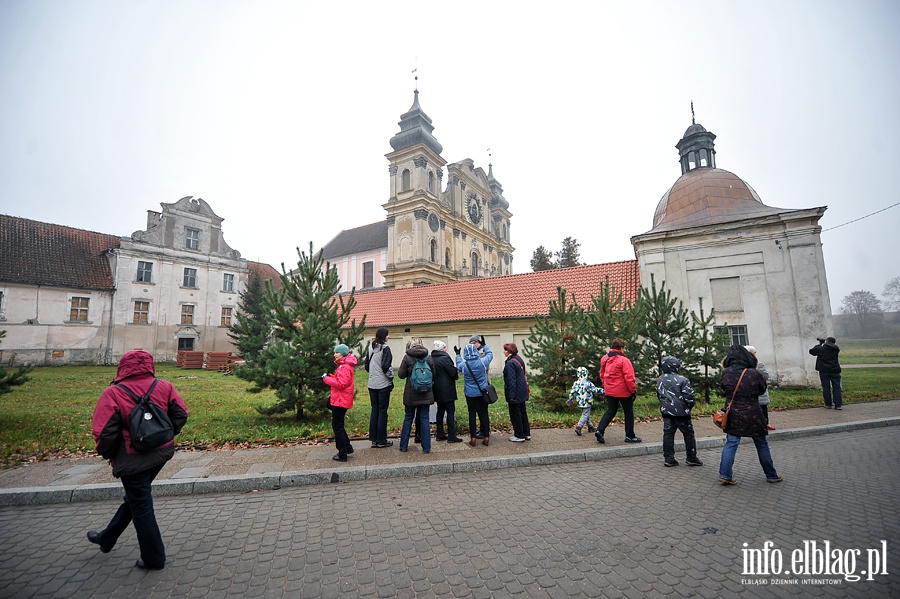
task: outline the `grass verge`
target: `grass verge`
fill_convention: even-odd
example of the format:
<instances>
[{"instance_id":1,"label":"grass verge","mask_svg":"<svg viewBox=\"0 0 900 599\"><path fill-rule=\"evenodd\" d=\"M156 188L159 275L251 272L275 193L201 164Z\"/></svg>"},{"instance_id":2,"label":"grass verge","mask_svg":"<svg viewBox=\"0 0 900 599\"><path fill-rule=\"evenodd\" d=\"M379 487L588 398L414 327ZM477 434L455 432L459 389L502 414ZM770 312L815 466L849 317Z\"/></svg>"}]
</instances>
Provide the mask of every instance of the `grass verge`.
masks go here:
<instances>
[{"instance_id":1,"label":"grass verge","mask_svg":"<svg viewBox=\"0 0 900 599\"><path fill-rule=\"evenodd\" d=\"M93 454L94 445L90 427L91 416L98 397L115 375L115 367L90 366L36 367L30 382L0 397L0 467L55 457ZM247 392L248 383L235 377L204 370L183 370L168 364L159 364L156 375L171 381L185 400L190 410L190 419L178 439L179 445L205 448L244 447L298 443L325 439L331 435L330 420L317 423L297 423L291 414L270 417L257 414L255 406L274 402L274 395L269 390L255 395ZM843 372L844 401L848 403L900 397L900 368L857 368ZM367 437L370 406L366 389L367 373L361 370L357 372L355 407L348 412L347 427L351 437ZM818 405L822 402L820 390L789 390L771 389L771 411ZM529 418L533 427L572 427L581 415L577 408L562 412L541 410L533 400L529 405ZM389 413L389 429L394 435L400 431L404 415L401 380L392 395ZM638 396L635 406L636 418L643 420L658 418L656 394ZM502 399L490 407L492 428L511 430L506 403ZM460 381L456 421L467 431L467 411ZM711 414L722 404L722 399L712 398L710 405L698 401L694 414ZM602 398L595 403L594 416L598 417L606 407ZM493 379L493 383L502 391L502 379Z\"/></svg>"}]
</instances>

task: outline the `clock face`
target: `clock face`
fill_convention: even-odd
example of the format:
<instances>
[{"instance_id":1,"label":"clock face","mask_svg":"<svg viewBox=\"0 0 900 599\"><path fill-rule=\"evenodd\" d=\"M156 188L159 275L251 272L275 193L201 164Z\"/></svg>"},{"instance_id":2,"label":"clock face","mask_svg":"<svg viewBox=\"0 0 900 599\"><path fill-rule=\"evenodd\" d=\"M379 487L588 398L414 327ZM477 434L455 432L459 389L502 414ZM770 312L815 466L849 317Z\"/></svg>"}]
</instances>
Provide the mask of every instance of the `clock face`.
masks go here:
<instances>
[{"instance_id":1,"label":"clock face","mask_svg":"<svg viewBox=\"0 0 900 599\"><path fill-rule=\"evenodd\" d=\"M436 214L431 213L428 218L428 223L430 228L433 232L437 232L439 227L439 220Z\"/></svg>"},{"instance_id":2,"label":"clock face","mask_svg":"<svg viewBox=\"0 0 900 599\"><path fill-rule=\"evenodd\" d=\"M475 195L469 195L467 198L467 213L473 224L479 224L482 218L482 209Z\"/></svg>"}]
</instances>

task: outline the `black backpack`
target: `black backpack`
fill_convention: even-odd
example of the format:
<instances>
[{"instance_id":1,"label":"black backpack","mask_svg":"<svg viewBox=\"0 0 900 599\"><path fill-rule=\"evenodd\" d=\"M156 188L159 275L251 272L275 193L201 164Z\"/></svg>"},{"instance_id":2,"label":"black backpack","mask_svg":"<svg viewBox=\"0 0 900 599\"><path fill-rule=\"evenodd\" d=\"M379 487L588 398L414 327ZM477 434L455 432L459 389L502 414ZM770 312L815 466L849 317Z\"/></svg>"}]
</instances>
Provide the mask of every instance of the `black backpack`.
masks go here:
<instances>
[{"instance_id":1,"label":"black backpack","mask_svg":"<svg viewBox=\"0 0 900 599\"><path fill-rule=\"evenodd\" d=\"M129 430L133 449L139 452L146 452L157 448L173 440L175 435L173 425L166 411L150 400L150 396L159 380L156 378L148 390L143 396L139 397L130 389L122 384L115 385L124 390L135 400L136 404L130 415Z\"/></svg>"}]
</instances>

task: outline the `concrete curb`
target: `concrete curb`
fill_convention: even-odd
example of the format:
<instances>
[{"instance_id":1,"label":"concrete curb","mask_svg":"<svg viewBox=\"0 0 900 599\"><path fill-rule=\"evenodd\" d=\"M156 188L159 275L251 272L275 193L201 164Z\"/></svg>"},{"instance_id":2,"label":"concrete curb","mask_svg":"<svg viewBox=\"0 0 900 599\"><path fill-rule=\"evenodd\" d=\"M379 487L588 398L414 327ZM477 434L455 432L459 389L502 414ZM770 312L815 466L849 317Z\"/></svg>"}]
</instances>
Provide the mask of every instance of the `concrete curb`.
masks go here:
<instances>
[{"instance_id":1,"label":"concrete curb","mask_svg":"<svg viewBox=\"0 0 900 599\"><path fill-rule=\"evenodd\" d=\"M465 460L391 464L368 467L349 467L290 472L184 479L167 479L154 482L154 496L160 497L202 494L244 492L331 483L478 471L591 461L662 453L662 442L623 446L519 455L473 458ZM0 489L0 507L95 501L120 501L123 493L121 485L114 483ZM769 432L769 439L775 441L900 425L900 417L885 418L781 430ZM724 446L724 436L697 438L698 449L710 449ZM683 451L683 442L676 442L676 451Z\"/></svg>"}]
</instances>

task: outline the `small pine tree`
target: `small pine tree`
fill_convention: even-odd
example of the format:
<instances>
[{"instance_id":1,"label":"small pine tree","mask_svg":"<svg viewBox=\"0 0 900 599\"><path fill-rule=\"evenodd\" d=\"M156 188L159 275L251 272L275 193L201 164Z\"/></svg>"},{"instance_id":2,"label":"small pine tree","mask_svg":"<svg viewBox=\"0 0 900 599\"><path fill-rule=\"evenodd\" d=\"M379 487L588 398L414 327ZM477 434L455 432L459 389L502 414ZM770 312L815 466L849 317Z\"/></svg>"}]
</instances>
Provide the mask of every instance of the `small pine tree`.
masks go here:
<instances>
[{"instance_id":1,"label":"small pine tree","mask_svg":"<svg viewBox=\"0 0 900 599\"><path fill-rule=\"evenodd\" d=\"M250 361L254 361L267 343L270 331L270 326L263 306L265 297L262 277L257 270L251 269L246 287L239 295L238 311L236 312L234 321L229 330L228 336L232 339L239 356Z\"/></svg>"},{"instance_id":2,"label":"small pine tree","mask_svg":"<svg viewBox=\"0 0 900 599\"><path fill-rule=\"evenodd\" d=\"M610 347L614 339L621 338L629 349L629 357L640 354L640 344L638 332L641 328L642 312L640 304L623 301L623 294L611 285L607 276L600 286L598 295L592 298L591 305L585 313L587 332L585 342L588 353L588 361L587 366L593 381L599 374L600 360ZM638 365L632 360L638 375Z\"/></svg>"},{"instance_id":3,"label":"small pine tree","mask_svg":"<svg viewBox=\"0 0 900 599\"><path fill-rule=\"evenodd\" d=\"M32 379L26 375L34 369L31 364L25 364L18 367L16 371L11 371L0 365L0 395L11 393L14 386L20 386ZM0 331L0 341L6 336L6 330ZM12 360L10 360L10 366L12 366Z\"/></svg>"},{"instance_id":4,"label":"small pine tree","mask_svg":"<svg viewBox=\"0 0 900 599\"><path fill-rule=\"evenodd\" d=\"M296 410L296 420L319 418L327 411L329 388L321 382L321 374L334 372L333 350L336 343L345 343L352 349L359 349L365 324L365 316L359 324L350 320L350 313L356 304L353 289L347 296L339 295L340 285L336 267L325 263L321 253L315 254L311 242L308 255L298 249L299 261L295 272L289 275L282 264L281 289L277 291L271 281L267 281L263 307L273 331L272 341L242 370L242 377L254 382L256 386L251 392L269 388L274 389L278 400L274 405L256 407L260 413L270 415Z\"/></svg>"},{"instance_id":5,"label":"small pine tree","mask_svg":"<svg viewBox=\"0 0 900 599\"><path fill-rule=\"evenodd\" d=\"M534 272L556 269L557 267L553 260L553 256L551 252L541 245L535 251L531 260L531 267Z\"/></svg>"},{"instance_id":6,"label":"small pine tree","mask_svg":"<svg viewBox=\"0 0 900 599\"><path fill-rule=\"evenodd\" d=\"M703 397L706 404L710 403L710 393L718 388L721 363L726 355L730 342L730 337L727 332L727 327L715 328L715 314L713 309L707 317L704 312L703 298L699 298L699 304L700 312L699 316L692 311L690 315L692 323L689 337L693 343L693 354L682 361L688 366L684 374L691 379L695 392Z\"/></svg>"},{"instance_id":7,"label":"small pine tree","mask_svg":"<svg viewBox=\"0 0 900 599\"><path fill-rule=\"evenodd\" d=\"M580 262L580 243L575 239L571 237L566 237L562 243L562 249L557 254L557 268L564 268L584 265Z\"/></svg>"},{"instance_id":8,"label":"small pine tree","mask_svg":"<svg viewBox=\"0 0 900 599\"><path fill-rule=\"evenodd\" d=\"M523 350L531 368L537 373L532 376L534 384L541 389L541 396L535 400L542 408L558 411L563 409L572 383L575 379L575 369L586 362L587 353L584 341L586 337L584 313L573 297L569 300L565 289L557 287L558 297L549 303L549 316L536 316L535 326L530 327L528 341Z\"/></svg>"},{"instance_id":9,"label":"small pine tree","mask_svg":"<svg viewBox=\"0 0 900 599\"><path fill-rule=\"evenodd\" d=\"M646 343L644 355L653 361L651 367L655 372L655 378L661 374L659 367L662 358L667 355L677 356L684 362L689 362L683 356L692 354L688 337L691 332L691 323L688 311L683 306L681 301L672 297L671 291L667 289L664 281L657 291L655 279L651 274L651 289L642 287L639 291L644 311L644 325L640 333Z\"/></svg>"}]
</instances>

